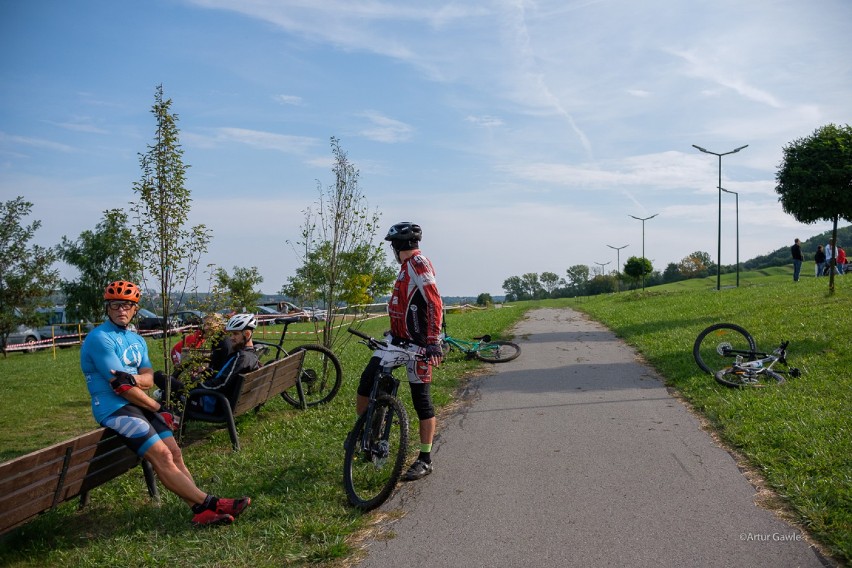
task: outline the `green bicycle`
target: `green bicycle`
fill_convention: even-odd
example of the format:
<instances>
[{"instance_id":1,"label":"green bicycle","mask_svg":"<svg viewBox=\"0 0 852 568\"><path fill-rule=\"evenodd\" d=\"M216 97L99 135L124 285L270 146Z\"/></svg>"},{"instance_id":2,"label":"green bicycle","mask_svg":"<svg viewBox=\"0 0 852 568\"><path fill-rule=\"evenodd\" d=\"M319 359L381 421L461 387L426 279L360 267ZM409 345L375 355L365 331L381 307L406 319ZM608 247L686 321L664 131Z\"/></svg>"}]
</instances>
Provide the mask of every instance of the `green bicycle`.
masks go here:
<instances>
[{"instance_id":1,"label":"green bicycle","mask_svg":"<svg viewBox=\"0 0 852 568\"><path fill-rule=\"evenodd\" d=\"M514 342L491 339L490 335L475 337L471 340L465 340L453 337L448 334L446 328L446 320L442 324L443 333L442 340L442 350L445 358L453 348L463 353L469 358L475 358L490 363L507 362L515 359L520 355L521 347Z\"/></svg>"}]
</instances>

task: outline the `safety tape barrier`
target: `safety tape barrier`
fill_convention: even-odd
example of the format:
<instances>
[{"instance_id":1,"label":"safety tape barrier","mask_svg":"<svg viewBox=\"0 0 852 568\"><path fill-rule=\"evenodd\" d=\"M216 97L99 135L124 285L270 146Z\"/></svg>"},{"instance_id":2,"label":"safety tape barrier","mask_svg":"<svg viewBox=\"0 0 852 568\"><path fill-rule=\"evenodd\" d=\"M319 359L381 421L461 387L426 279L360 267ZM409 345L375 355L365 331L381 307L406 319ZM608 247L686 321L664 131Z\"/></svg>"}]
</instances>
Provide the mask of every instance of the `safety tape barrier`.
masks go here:
<instances>
[{"instance_id":1,"label":"safety tape barrier","mask_svg":"<svg viewBox=\"0 0 852 568\"><path fill-rule=\"evenodd\" d=\"M31 342L15 344L8 344L5 349L6 352L21 351L28 351L51 348L55 345L64 346L80 345L88 333L72 333L74 334L57 335L52 338ZM318 335L325 332L324 326L319 326L319 322L315 322L318 326L312 330L303 331L299 330L288 330L286 335ZM189 325L169 329L169 335L175 335L184 334L197 329L198 325ZM152 330L135 330L139 335L146 337L161 336L164 331L157 329ZM262 336L271 335L281 335L278 331L267 333L262 326L256 329L256 335ZM387 317L387 314L368 314L367 317L359 318L359 321L365 321L382 317ZM278 319L282 316L265 316L256 316L259 322ZM349 321L332 326L333 331L350 325Z\"/></svg>"}]
</instances>

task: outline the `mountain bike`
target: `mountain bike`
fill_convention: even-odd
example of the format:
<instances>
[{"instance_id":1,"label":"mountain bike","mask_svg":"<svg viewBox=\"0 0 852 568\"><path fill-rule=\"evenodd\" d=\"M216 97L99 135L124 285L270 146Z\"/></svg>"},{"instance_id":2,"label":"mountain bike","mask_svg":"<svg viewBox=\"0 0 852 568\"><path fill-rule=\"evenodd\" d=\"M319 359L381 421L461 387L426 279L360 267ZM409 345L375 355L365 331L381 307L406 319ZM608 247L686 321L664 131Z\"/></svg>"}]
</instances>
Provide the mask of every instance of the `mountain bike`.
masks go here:
<instances>
[{"instance_id":1,"label":"mountain bike","mask_svg":"<svg viewBox=\"0 0 852 568\"><path fill-rule=\"evenodd\" d=\"M473 338L473 341L456 338L449 335L446 330L445 320L442 324L443 333L441 346L445 358L452 348L459 350L469 358L476 358L484 362L494 363L511 361L519 356L521 351L521 347L512 341L492 340L490 335L485 335Z\"/></svg>"},{"instance_id":2,"label":"mountain bike","mask_svg":"<svg viewBox=\"0 0 852 568\"><path fill-rule=\"evenodd\" d=\"M343 473L344 486L349 502L359 509L367 511L379 506L390 496L400 477L408 449L409 439L409 420L405 408L397 397L400 381L391 375L395 369L406 365L413 359L425 359L425 357L405 349L371 337L349 327L349 332L361 338L363 343L373 351L385 351L382 363L374 376L367 409L357 420L346 440Z\"/></svg>"},{"instance_id":3,"label":"mountain bike","mask_svg":"<svg viewBox=\"0 0 852 568\"><path fill-rule=\"evenodd\" d=\"M281 336L277 344L260 341L254 341L255 351L262 364L267 364L299 351L306 351L300 378L306 406L317 406L331 401L337 394L342 383L342 367L337 357L330 349L318 344L308 344L300 345L288 351L284 349L283 343L290 322L285 322ZM301 409L301 403L295 386L282 393L282 398L290 404Z\"/></svg>"},{"instance_id":4,"label":"mountain bike","mask_svg":"<svg viewBox=\"0 0 852 568\"><path fill-rule=\"evenodd\" d=\"M724 386L736 388L749 387L761 387L785 382L785 375L795 378L801 376L799 369L789 366L786 358L789 341L783 342L770 353L759 351L751 334L739 325L727 323L718 323L708 327L697 336L693 349L693 355L699 367L706 372L714 376L715 380ZM777 362L788 367L786 371L774 368Z\"/></svg>"}]
</instances>

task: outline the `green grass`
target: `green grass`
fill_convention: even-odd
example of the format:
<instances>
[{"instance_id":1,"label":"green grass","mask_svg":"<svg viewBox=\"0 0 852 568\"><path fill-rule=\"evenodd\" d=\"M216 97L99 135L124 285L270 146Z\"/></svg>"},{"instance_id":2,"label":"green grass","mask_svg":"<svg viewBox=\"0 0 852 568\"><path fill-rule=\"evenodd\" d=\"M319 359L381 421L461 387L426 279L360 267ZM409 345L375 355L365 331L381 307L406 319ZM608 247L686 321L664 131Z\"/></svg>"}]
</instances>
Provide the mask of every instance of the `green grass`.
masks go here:
<instances>
[{"instance_id":1,"label":"green grass","mask_svg":"<svg viewBox=\"0 0 852 568\"><path fill-rule=\"evenodd\" d=\"M787 268L740 274L740 288L734 288L735 274L722 275L722 291L715 291L716 277L597 297L522 303L508 308L448 315L448 327L453 336L464 337L487 333L499 338L512 337L505 332L528 308L567 306L587 312L637 349L717 431L781 497L795 519L841 562L852 560L852 376L847 349L852 332L852 281L838 278L836 294L827 295L828 280L806 277L794 284ZM372 516L359 514L348 507L342 487L342 440L354 421L354 389L370 353L354 341L336 346L345 372L344 386L332 404L302 413L277 400L257 414L237 420L244 451L232 454L226 430L193 424L189 434L195 442L185 447L186 459L201 488L224 495L251 494L255 501L247 515L232 527L199 531L189 527L187 507L165 491L161 508L149 505L140 474L133 472L94 491L91 506L79 514L70 503L25 525L0 541L0 565L22 566L72 564L76 566L190 564L200 565L269 566L341 563L359 551L352 535L370 526ZM0 360L0 447L7 458L93 428L76 348L56 353L18 354ZM691 355L694 339L704 327L723 320L742 325L754 335L760 348L770 348L789 338L790 363L801 368L805 375L776 388L742 392L722 387L700 372ZM450 405L461 377L479 365L453 353L435 375L434 393L437 406ZM377 335L388 326L386 318L364 324L363 330ZM288 345L311 340L306 334Z\"/></svg>"},{"instance_id":2,"label":"green grass","mask_svg":"<svg viewBox=\"0 0 852 568\"><path fill-rule=\"evenodd\" d=\"M344 383L338 396L328 405L306 411L296 410L277 398L258 412L237 419L242 451L233 453L226 429L192 422L187 429L191 443L184 446L185 459L201 489L227 496L252 495L254 504L234 526L199 530L190 527L188 507L164 489L160 508L150 505L139 469L92 491L90 506L78 513L75 503L67 503L0 538L0 565L8 566L188 566L273 566L339 562L358 552L351 535L368 526L372 520L349 507L342 486L343 439L355 421L354 406L356 382L371 353L367 348L351 339L335 348L344 368ZM0 360L0 398L3 402L0 426L0 446L4 460L95 428L89 409L89 399L79 367L79 347L50 352L15 354ZM507 308L448 315L448 325L460 338L484 333L506 337L505 331L523 312L518 308ZM433 390L436 406L451 404L461 377L479 364L453 354L435 373ZM367 322L361 329L376 336L387 328L387 318ZM284 344L288 346L311 341L315 337L308 333ZM410 415L415 417L406 389L402 396ZM156 360L157 343L152 343L152 360ZM313 328L305 324L294 329L305 331Z\"/></svg>"}]
</instances>

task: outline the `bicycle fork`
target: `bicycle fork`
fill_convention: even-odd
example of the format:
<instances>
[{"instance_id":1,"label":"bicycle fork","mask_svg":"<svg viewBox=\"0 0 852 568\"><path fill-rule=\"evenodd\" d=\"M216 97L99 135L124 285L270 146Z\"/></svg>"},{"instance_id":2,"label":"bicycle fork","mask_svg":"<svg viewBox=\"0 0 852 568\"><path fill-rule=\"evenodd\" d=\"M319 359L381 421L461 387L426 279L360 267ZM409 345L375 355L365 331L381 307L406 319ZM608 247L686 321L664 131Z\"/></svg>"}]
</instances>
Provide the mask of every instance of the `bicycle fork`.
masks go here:
<instances>
[{"instance_id":1,"label":"bicycle fork","mask_svg":"<svg viewBox=\"0 0 852 568\"><path fill-rule=\"evenodd\" d=\"M370 396L370 401L368 405L364 429L361 440L361 448L368 460L380 467L389 458L390 449L388 440L392 426L393 414L388 412L388 407L377 408L376 403L379 397L386 394L395 398L400 382L389 373L383 371L374 383Z\"/></svg>"}]
</instances>

